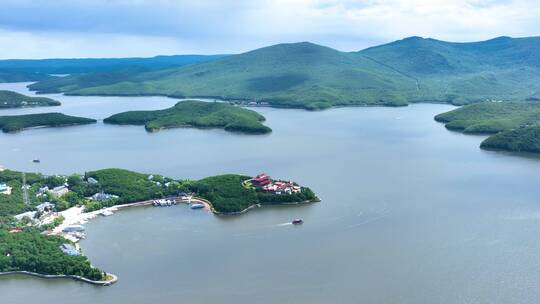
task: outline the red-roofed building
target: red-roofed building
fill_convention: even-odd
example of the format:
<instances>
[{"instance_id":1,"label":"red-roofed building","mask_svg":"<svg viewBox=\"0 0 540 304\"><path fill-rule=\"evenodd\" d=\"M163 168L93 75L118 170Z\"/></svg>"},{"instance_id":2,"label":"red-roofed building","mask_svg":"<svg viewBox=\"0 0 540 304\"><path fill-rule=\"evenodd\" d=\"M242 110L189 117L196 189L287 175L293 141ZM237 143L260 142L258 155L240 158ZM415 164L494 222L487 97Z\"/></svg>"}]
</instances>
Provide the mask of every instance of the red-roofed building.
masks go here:
<instances>
[{"instance_id":1,"label":"red-roofed building","mask_svg":"<svg viewBox=\"0 0 540 304\"><path fill-rule=\"evenodd\" d=\"M261 187L270 184L271 182L270 176L267 175L263 173L258 175L251 180L253 185L256 186Z\"/></svg>"}]
</instances>

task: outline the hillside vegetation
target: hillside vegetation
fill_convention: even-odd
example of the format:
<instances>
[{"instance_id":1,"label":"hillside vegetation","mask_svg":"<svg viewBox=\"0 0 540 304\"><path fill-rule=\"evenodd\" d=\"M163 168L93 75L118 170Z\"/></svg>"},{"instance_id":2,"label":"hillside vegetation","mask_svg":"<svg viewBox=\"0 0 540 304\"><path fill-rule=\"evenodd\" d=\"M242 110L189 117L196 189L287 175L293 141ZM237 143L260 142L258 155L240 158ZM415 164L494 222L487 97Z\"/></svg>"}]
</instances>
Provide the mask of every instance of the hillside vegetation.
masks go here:
<instances>
[{"instance_id":1,"label":"hillside vegetation","mask_svg":"<svg viewBox=\"0 0 540 304\"><path fill-rule=\"evenodd\" d=\"M225 103L215 102L207 102L192 100L180 102L168 109L152 111L132 111L116 114L103 120L105 123L118 124L144 125L147 131L156 131L165 128L186 127L209 128L221 128L228 131L234 131L255 134L261 134L271 132L271 129L260 123L266 119L256 112Z\"/></svg>"},{"instance_id":2,"label":"hillside vegetation","mask_svg":"<svg viewBox=\"0 0 540 304\"><path fill-rule=\"evenodd\" d=\"M49 98L41 97L32 97L21 94L11 91L4 90L0 90L0 109L9 108L31 107L46 106L58 106L62 104L60 102Z\"/></svg>"},{"instance_id":3,"label":"hillside vegetation","mask_svg":"<svg viewBox=\"0 0 540 304\"><path fill-rule=\"evenodd\" d=\"M164 95L176 97L212 97L234 100L250 100L268 103L270 106L303 108L313 110L336 106L361 105L405 105L411 102L446 102L460 105L487 100L540 100L540 38L536 37L515 39L507 37L472 43L454 43L416 37L406 39L356 52L343 52L306 42L276 45L237 55L233 55L207 62L160 70L135 72L128 75L111 74L107 81L95 82L92 75L67 77L63 79L47 79L29 87L40 92L61 92L78 95Z\"/></svg>"},{"instance_id":4,"label":"hillside vegetation","mask_svg":"<svg viewBox=\"0 0 540 304\"><path fill-rule=\"evenodd\" d=\"M506 131L493 135L488 138L481 143L481 148L487 149L502 150L520 152L540 153L540 126L527 127Z\"/></svg>"},{"instance_id":5,"label":"hillside vegetation","mask_svg":"<svg viewBox=\"0 0 540 304\"><path fill-rule=\"evenodd\" d=\"M0 68L0 83L21 82L38 81L43 80L49 77L47 74L38 73L22 71L18 70L4 69Z\"/></svg>"},{"instance_id":6,"label":"hillside vegetation","mask_svg":"<svg viewBox=\"0 0 540 304\"><path fill-rule=\"evenodd\" d=\"M78 275L93 280L100 280L104 279L103 272L96 268L92 267L87 257L83 256L70 256L63 253L59 248L60 245L69 241L61 237L57 236L48 236L42 235L39 231L32 229L27 229L22 232L12 234L7 232L6 230L0 229L0 272L17 271L28 271L41 274L54 275Z\"/></svg>"},{"instance_id":7,"label":"hillside vegetation","mask_svg":"<svg viewBox=\"0 0 540 304\"><path fill-rule=\"evenodd\" d=\"M194 63L207 61L223 57L223 55L176 55L172 56L157 56L149 58L85 58L63 59L38 59L34 60L22 59L18 59L0 60L0 82L35 81L42 80L49 77L48 74L75 74L101 72L106 72L130 69L138 69L142 71L156 70L161 69L181 66Z\"/></svg>"},{"instance_id":8,"label":"hillside vegetation","mask_svg":"<svg viewBox=\"0 0 540 304\"><path fill-rule=\"evenodd\" d=\"M487 149L498 149L512 151L523 151L540 153L540 104L504 102L485 102L481 103L468 105L462 107L436 116L435 120L443 122L448 129L460 131L466 133L479 133L494 134L481 143L481 147Z\"/></svg>"},{"instance_id":9,"label":"hillside vegetation","mask_svg":"<svg viewBox=\"0 0 540 304\"><path fill-rule=\"evenodd\" d=\"M34 84L29 88L42 92L64 92L70 94L93 95L136 95L161 94L176 97L198 97L205 96L226 99L245 99L269 102L272 106L317 109L326 108L335 105L350 105L365 104L406 105L403 93L416 91L415 81L395 71L356 54L343 52L310 43L297 43L295 44L282 44L264 48L238 55L234 55L208 62L200 63L178 68L134 74L127 78L123 77L116 78L116 83L94 86L80 77L71 77L60 82L53 79Z\"/></svg>"},{"instance_id":10,"label":"hillside vegetation","mask_svg":"<svg viewBox=\"0 0 540 304\"><path fill-rule=\"evenodd\" d=\"M28 128L41 127L59 127L95 123L96 120L82 117L70 116L60 113L41 113L39 114L16 115L10 116L0 116L0 127L3 132L17 132Z\"/></svg>"},{"instance_id":11,"label":"hillside vegetation","mask_svg":"<svg viewBox=\"0 0 540 304\"><path fill-rule=\"evenodd\" d=\"M448 129L462 131L465 133L495 133L516 128L533 125L540 123L540 104L504 102L485 102L481 103L469 105L435 116L435 121L443 122Z\"/></svg>"}]
</instances>

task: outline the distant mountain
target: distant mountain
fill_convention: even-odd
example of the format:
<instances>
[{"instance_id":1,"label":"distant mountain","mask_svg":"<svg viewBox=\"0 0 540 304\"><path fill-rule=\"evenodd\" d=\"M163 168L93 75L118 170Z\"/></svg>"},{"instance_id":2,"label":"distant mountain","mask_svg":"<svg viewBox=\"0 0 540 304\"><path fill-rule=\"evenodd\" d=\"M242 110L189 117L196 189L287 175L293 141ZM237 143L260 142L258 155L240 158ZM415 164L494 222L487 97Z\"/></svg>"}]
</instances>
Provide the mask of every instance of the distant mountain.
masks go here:
<instances>
[{"instance_id":1,"label":"distant mountain","mask_svg":"<svg viewBox=\"0 0 540 304\"><path fill-rule=\"evenodd\" d=\"M338 104L344 105L365 104L406 104L406 99L393 93L415 91L415 81L393 70L357 54L343 52L310 43L281 44L259 49L239 55L233 55L220 59L178 68L133 74L128 77L117 77L116 83L96 86L86 80L84 76L67 77L62 79L52 79L34 84L29 88L42 92L65 92L71 94L93 95L135 95L158 94L180 97L213 97L227 99L250 99L267 101L276 106L291 107L303 107L311 109L324 108Z\"/></svg>"},{"instance_id":2,"label":"distant mountain","mask_svg":"<svg viewBox=\"0 0 540 304\"><path fill-rule=\"evenodd\" d=\"M411 102L443 102L463 104L493 99L502 100L537 100L540 95L540 37L518 38L501 37L486 41L470 43L454 43L416 37L401 40L356 52L342 52L307 42L276 45L237 55L233 55L206 62L153 71L140 70L122 74L106 73L98 76L93 74L48 79L32 85L31 89L41 92L61 92L78 95L165 95L177 97L213 97L218 98L263 101L273 106L318 109L334 106L361 105L405 105Z\"/></svg>"},{"instance_id":3,"label":"distant mountain","mask_svg":"<svg viewBox=\"0 0 540 304\"><path fill-rule=\"evenodd\" d=\"M49 77L47 74L45 74L29 72L13 70L0 70L0 83L9 82L17 82L34 81L38 81L43 80Z\"/></svg>"},{"instance_id":4,"label":"distant mountain","mask_svg":"<svg viewBox=\"0 0 540 304\"><path fill-rule=\"evenodd\" d=\"M412 37L360 51L359 54L392 68L417 80L419 84L419 94L415 96L409 96L409 101L435 101L462 104L491 99L502 100L521 100L537 96L540 92L540 37L520 38L500 37L486 41L469 43L455 43L417 37Z\"/></svg>"},{"instance_id":5,"label":"distant mountain","mask_svg":"<svg viewBox=\"0 0 540 304\"><path fill-rule=\"evenodd\" d=\"M148 58L96 58L52 59L28 60L20 59L0 60L0 82L13 82L21 79L24 81L31 81L42 80L49 74L75 74L99 72L108 72L129 69L138 69L146 71L182 66L188 64L206 61L224 57L226 55L176 55L172 56L159 56ZM10 77L3 75L13 75Z\"/></svg>"}]
</instances>

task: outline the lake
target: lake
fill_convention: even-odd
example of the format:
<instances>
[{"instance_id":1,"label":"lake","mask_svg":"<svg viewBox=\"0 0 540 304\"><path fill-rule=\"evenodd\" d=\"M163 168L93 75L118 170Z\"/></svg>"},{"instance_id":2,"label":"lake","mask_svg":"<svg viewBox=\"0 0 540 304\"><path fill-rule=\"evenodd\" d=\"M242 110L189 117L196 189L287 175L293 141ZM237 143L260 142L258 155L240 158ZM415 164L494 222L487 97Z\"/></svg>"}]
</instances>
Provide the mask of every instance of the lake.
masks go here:
<instances>
[{"instance_id":1,"label":"lake","mask_svg":"<svg viewBox=\"0 0 540 304\"><path fill-rule=\"evenodd\" d=\"M116 167L180 178L197 178L224 173L256 174L264 171L272 176L296 181L312 188L323 201L309 206L259 208L241 216L221 218L200 210L194 211L183 205L169 208L144 207L120 211L112 217L99 218L86 224L88 238L80 244L94 265L119 276L119 283L109 287L97 287L69 280L50 280L13 276L0 278L0 303L7 303L183 303L505 303L537 303L540 295L540 159L480 150L478 146L485 137L450 132L432 119L434 115L452 109L449 105L419 104L401 108L366 107L340 108L317 112L298 110L257 108L274 132L261 136L234 134L219 130L173 129L148 134L142 126L89 125L52 129L34 129L15 134L0 134L0 164L11 169L65 174L103 168ZM100 119L125 110L166 108L177 100L161 97L83 97L50 95L63 103L62 107L2 110L0 115L56 111ZM24 84L0 84L0 89L9 89L28 94ZM304 219L304 226L294 226L286 224L296 217ZM30 162L35 157L42 159L40 165Z\"/></svg>"}]
</instances>

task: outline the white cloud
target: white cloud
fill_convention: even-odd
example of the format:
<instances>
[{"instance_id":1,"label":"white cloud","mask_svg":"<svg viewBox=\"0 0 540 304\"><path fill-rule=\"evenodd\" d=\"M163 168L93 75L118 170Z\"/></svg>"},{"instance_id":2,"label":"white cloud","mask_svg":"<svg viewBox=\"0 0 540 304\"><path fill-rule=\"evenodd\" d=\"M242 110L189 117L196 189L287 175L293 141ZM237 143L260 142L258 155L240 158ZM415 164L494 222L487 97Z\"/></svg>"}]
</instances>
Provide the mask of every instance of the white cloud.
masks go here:
<instances>
[{"instance_id":1,"label":"white cloud","mask_svg":"<svg viewBox=\"0 0 540 304\"><path fill-rule=\"evenodd\" d=\"M344 50L357 50L376 44L415 35L453 41L470 41L487 39L502 35L515 36L533 36L540 34L540 24L537 20L540 13L540 3L535 0L343 0L237 0L226 1L206 0L191 1L183 0L95 0L91 1L73 0L57 0L53 2L40 0L3 0L0 16L0 57L60 57L143 56L176 53L224 53L239 52L280 42L311 41Z\"/></svg>"},{"instance_id":2,"label":"white cloud","mask_svg":"<svg viewBox=\"0 0 540 304\"><path fill-rule=\"evenodd\" d=\"M201 53L200 49L195 49L190 43L169 37L149 36L143 36L120 34L80 33L36 32L8 31L0 29L0 58L4 59L21 58L60 58L121 57L153 56L157 54L165 55Z\"/></svg>"}]
</instances>

